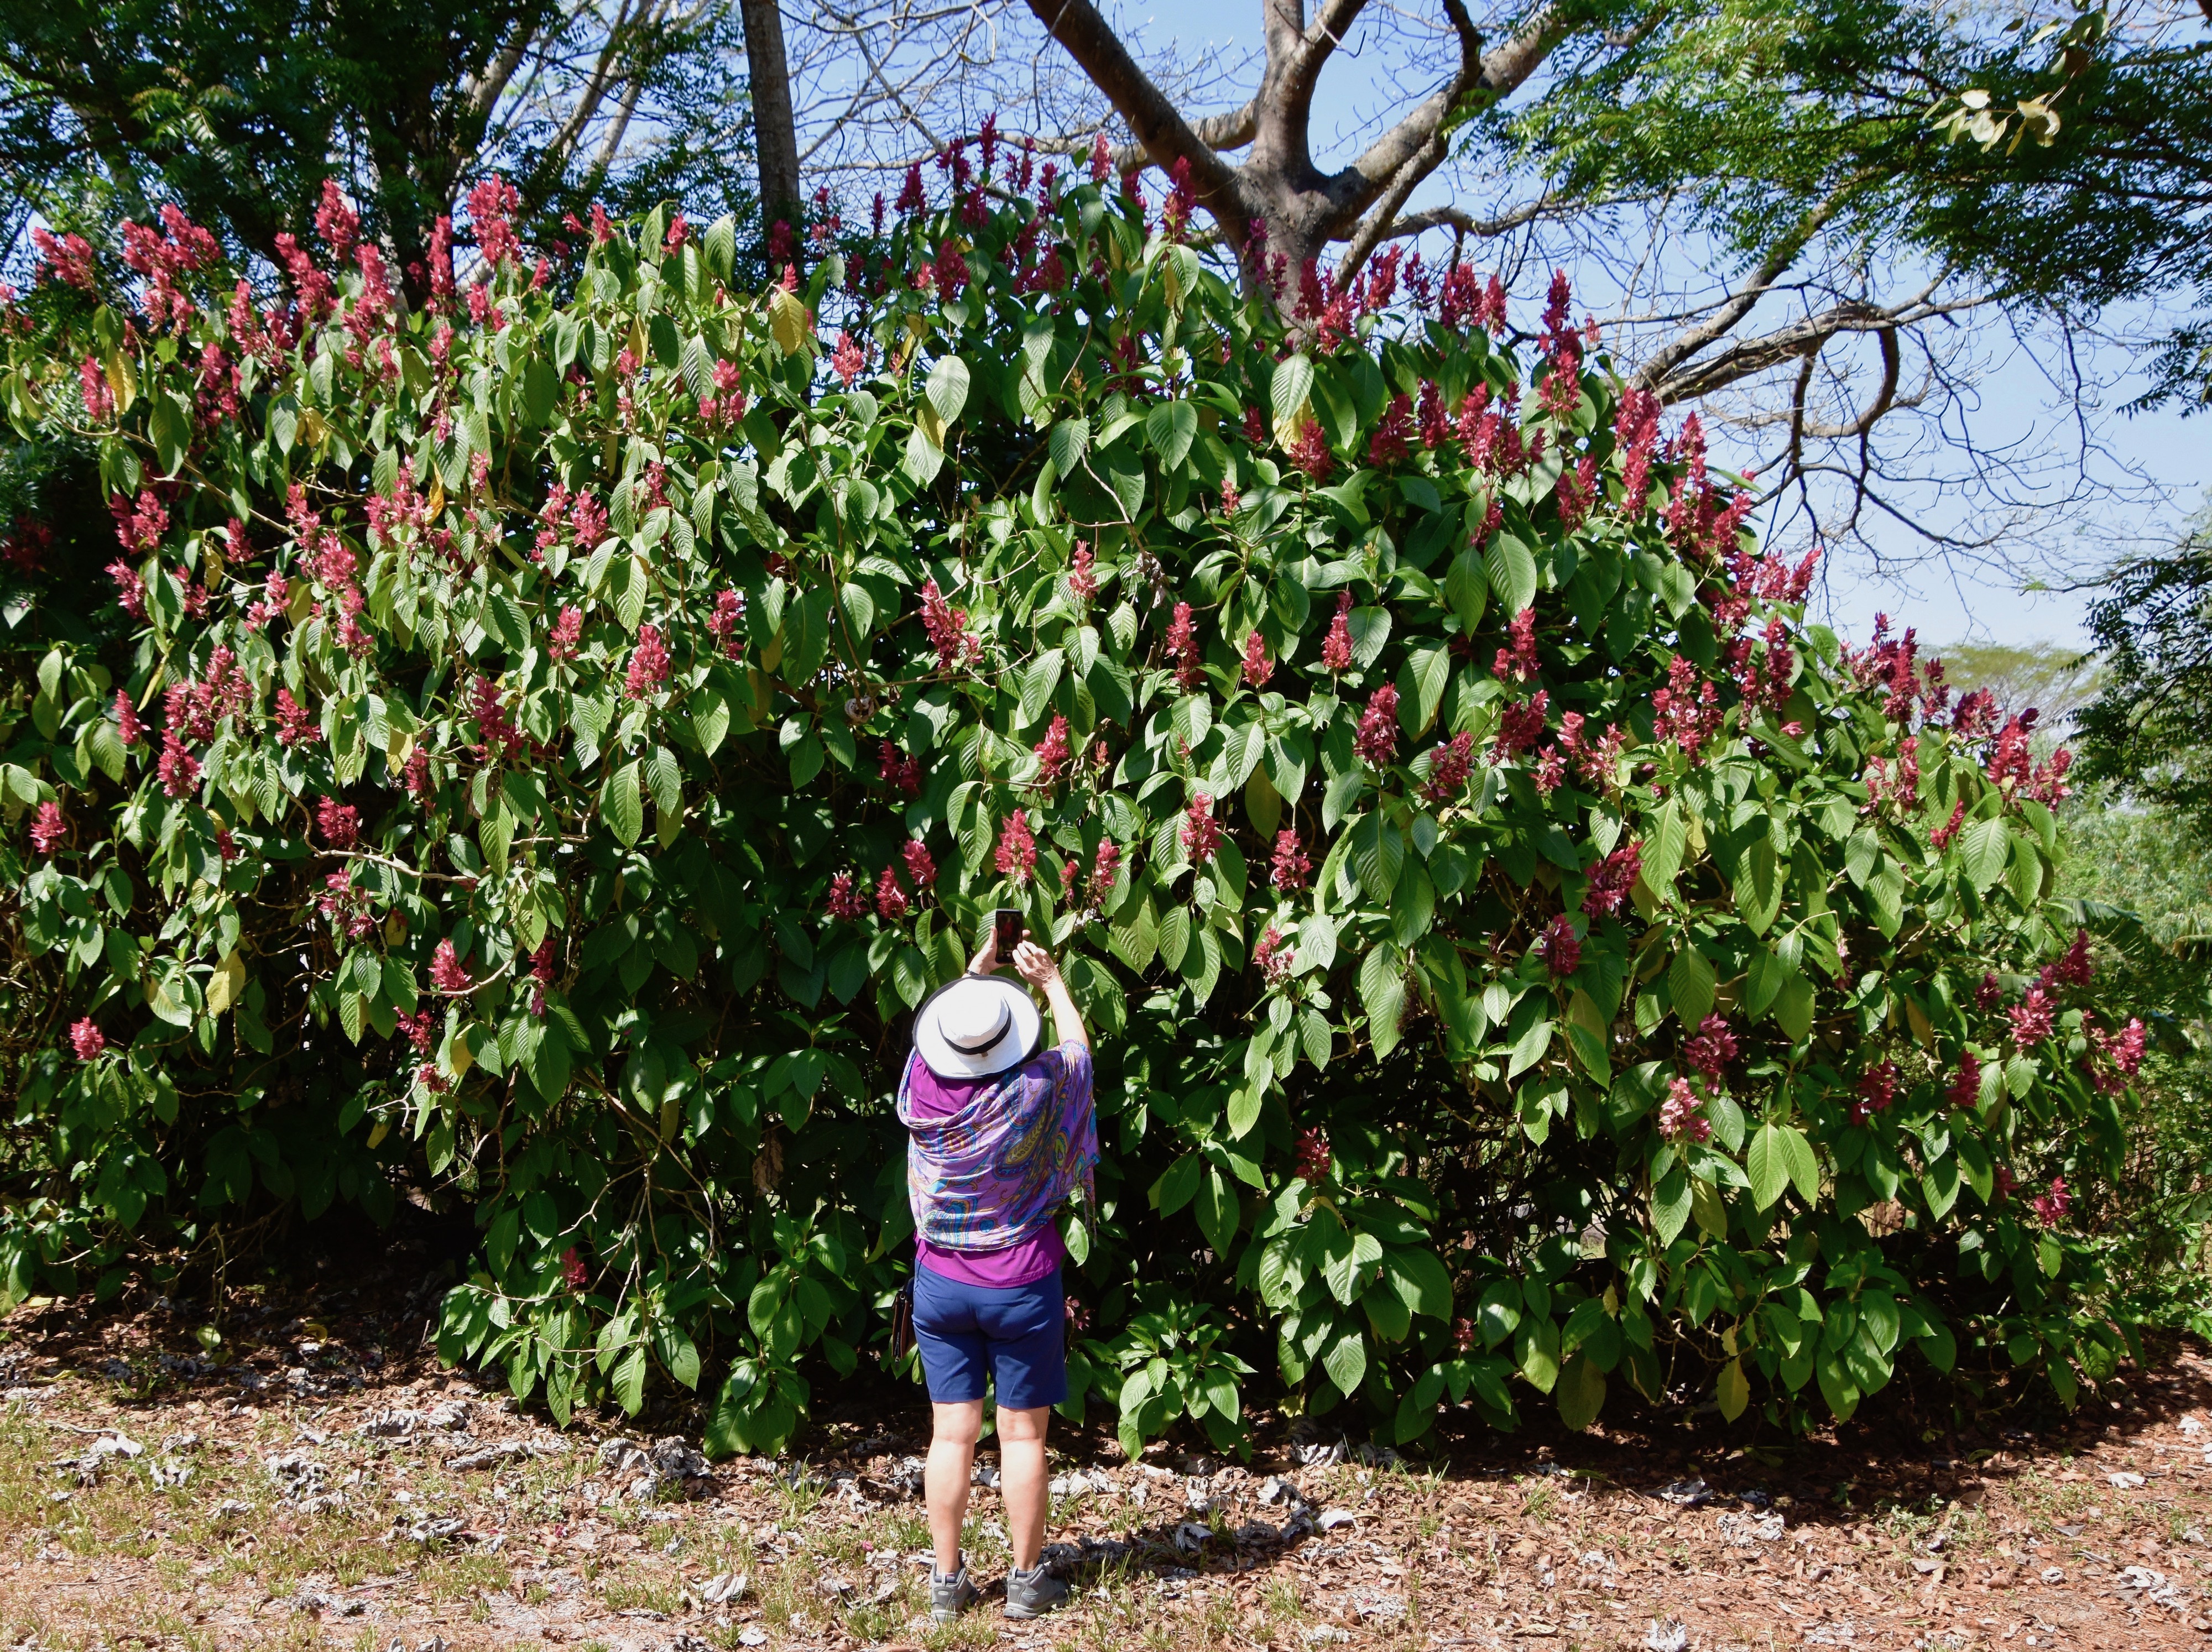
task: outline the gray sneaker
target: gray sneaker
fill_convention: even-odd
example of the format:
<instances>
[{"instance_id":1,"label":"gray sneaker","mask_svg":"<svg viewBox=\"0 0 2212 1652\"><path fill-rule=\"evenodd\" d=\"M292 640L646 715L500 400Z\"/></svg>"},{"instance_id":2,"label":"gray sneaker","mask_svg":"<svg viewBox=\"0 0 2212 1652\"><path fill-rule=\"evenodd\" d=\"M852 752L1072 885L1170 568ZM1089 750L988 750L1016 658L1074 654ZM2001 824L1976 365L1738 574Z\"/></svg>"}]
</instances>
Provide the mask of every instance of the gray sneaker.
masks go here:
<instances>
[{"instance_id":1,"label":"gray sneaker","mask_svg":"<svg viewBox=\"0 0 2212 1652\"><path fill-rule=\"evenodd\" d=\"M1072 1592L1069 1584L1051 1576L1042 1564L1031 1570L1010 1570L1007 1578L1005 1614L1008 1619L1024 1619L1040 1617L1066 1604Z\"/></svg>"},{"instance_id":2,"label":"gray sneaker","mask_svg":"<svg viewBox=\"0 0 2212 1652\"><path fill-rule=\"evenodd\" d=\"M931 1603L933 1621L941 1624L952 1621L979 1599L979 1594L964 1567L960 1572L949 1577L933 1570L931 1579Z\"/></svg>"}]
</instances>

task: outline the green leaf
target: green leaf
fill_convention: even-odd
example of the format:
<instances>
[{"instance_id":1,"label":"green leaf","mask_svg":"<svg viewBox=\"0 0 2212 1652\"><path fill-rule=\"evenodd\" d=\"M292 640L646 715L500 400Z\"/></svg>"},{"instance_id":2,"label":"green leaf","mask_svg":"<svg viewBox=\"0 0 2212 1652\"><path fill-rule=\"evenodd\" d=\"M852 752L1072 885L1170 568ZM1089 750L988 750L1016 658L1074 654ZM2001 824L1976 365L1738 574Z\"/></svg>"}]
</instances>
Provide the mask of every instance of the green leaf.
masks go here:
<instances>
[{"instance_id":1,"label":"green leaf","mask_svg":"<svg viewBox=\"0 0 2212 1652\"><path fill-rule=\"evenodd\" d=\"M1724 1418L1732 1423L1747 1409L1750 1398L1749 1384L1742 1368L1741 1359L1731 1359L1723 1369L1717 1380L1716 1398Z\"/></svg>"},{"instance_id":2,"label":"green leaf","mask_svg":"<svg viewBox=\"0 0 2212 1652\"><path fill-rule=\"evenodd\" d=\"M635 1417L642 1408L647 1374L647 1351L641 1345L632 1347L617 1365L612 1376L611 1385L613 1394L628 1416Z\"/></svg>"},{"instance_id":3,"label":"green leaf","mask_svg":"<svg viewBox=\"0 0 2212 1652\"><path fill-rule=\"evenodd\" d=\"M1323 1357L1322 1366L1332 1383L1347 1398L1357 1394L1366 1374L1368 1361L1364 1336L1358 1331L1348 1331L1340 1337Z\"/></svg>"},{"instance_id":4,"label":"green leaf","mask_svg":"<svg viewBox=\"0 0 2212 1652\"><path fill-rule=\"evenodd\" d=\"M1359 975L1359 993L1369 1019L1369 1034L1377 1060L1386 1056L1397 1045L1406 999L1402 958L1394 947L1379 946L1370 951L1363 960Z\"/></svg>"},{"instance_id":5,"label":"green leaf","mask_svg":"<svg viewBox=\"0 0 2212 1652\"><path fill-rule=\"evenodd\" d=\"M1671 798L1661 807L1645 846L1640 875L1646 885L1663 900L1672 894L1686 842L1686 827L1680 798Z\"/></svg>"},{"instance_id":6,"label":"green leaf","mask_svg":"<svg viewBox=\"0 0 2212 1652\"><path fill-rule=\"evenodd\" d=\"M1792 1183L1808 1208L1818 1209L1821 1177L1818 1158L1809 1141L1802 1132L1793 1127L1781 1127L1780 1133Z\"/></svg>"},{"instance_id":7,"label":"green leaf","mask_svg":"<svg viewBox=\"0 0 2212 1652\"><path fill-rule=\"evenodd\" d=\"M1176 1159L1152 1186L1147 1200L1163 1217L1170 1216L1192 1200L1196 1194L1206 1164L1196 1153L1186 1153Z\"/></svg>"},{"instance_id":8,"label":"green leaf","mask_svg":"<svg viewBox=\"0 0 2212 1652\"><path fill-rule=\"evenodd\" d=\"M1954 849L1968 880L1978 893L1985 893L2003 875L2009 855L2010 840L2006 823L2001 817L1970 823L1960 835Z\"/></svg>"},{"instance_id":9,"label":"green leaf","mask_svg":"<svg viewBox=\"0 0 2212 1652\"><path fill-rule=\"evenodd\" d=\"M1208 1166L1195 1195L1195 1212L1200 1230L1215 1256L1225 1259L1239 1226L1238 1200L1218 1169Z\"/></svg>"},{"instance_id":10,"label":"green leaf","mask_svg":"<svg viewBox=\"0 0 2212 1652\"><path fill-rule=\"evenodd\" d=\"M1808 1035L1813 1023L1815 1007L1815 989L1809 980L1801 975L1790 979L1778 996L1773 1007L1774 1018L1793 1041L1802 1041Z\"/></svg>"},{"instance_id":11,"label":"green leaf","mask_svg":"<svg viewBox=\"0 0 2212 1652\"><path fill-rule=\"evenodd\" d=\"M174 392L164 390L153 398L149 414L149 434L155 446L156 460L164 476L173 477L181 467L190 446L191 421L190 404Z\"/></svg>"},{"instance_id":12,"label":"green leaf","mask_svg":"<svg viewBox=\"0 0 2212 1652\"><path fill-rule=\"evenodd\" d=\"M1578 1352L1569 1357L1560 1370L1553 1393L1563 1424L1574 1431L1583 1431L1594 1422L1603 1405L1607 1391L1607 1379L1602 1370L1589 1355Z\"/></svg>"},{"instance_id":13,"label":"green leaf","mask_svg":"<svg viewBox=\"0 0 2212 1652\"><path fill-rule=\"evenodd\" d=\"M969 395L970 379L968 365L957 355L944 355L935 361L926 384L926 395L929 404L945 424L949 425L959 418Z\"/></svg>"},{"instance_id":14,"label":"green leaf","mask_svg":"<svg viewBox=\"0 0 2212 1652\"><path fill-rule=\"evenodd\" d=\"M602 817L624 847L635 847L643 830L643 811L640 781L640 762L634 760L610 776L603 790L600 811Z\"/></svg>"},{"instance_id":15,"label":"green leaf","mask_svg":"<svg viewBox=\"0 0 2212 1652\"><path fill-rule=\"evenodd\" d=\"M1313 362L1302 353L1287 357L1275 364L1270 385L1270 400L1277 442L1286 444L1293 434L1292 422L1310 400L1314 380Z\"/></svg>"},{"instance_id":16,"label":"green leaf","mask_svg":"<svg viewBox=\"0 0 2212 1652\"><path fill-rule=\"evenodd\" d=\"M1538 573L1534 556L1528 546L1510 534L1500 533L1492 540L1484 556L1491 586L1500 599L1505 616L1516 616L1533 604L1538 584Z\"/></svg>"},{"instance_id":17,"label":"green leaf","mask_svg":"<svg viewBox=\"0 0 2212 1652\"><path fill-rule=\"evenodd\" d=\"M1352 829L1351 850L1353 869L1369 898L1379 906L1389 906L1404 865L1405 842L1397 828L1379 812L1364 815Z\"/></svg>"},{"instance_id":18,"label":"green leaf","mask_svg":"<svg viewBox=\"0 0 2212 1652\"><path fill-rule=\"evenodd\" d=\"M1674 1010L1686 1032L1693 1032L1712 1011L1717 982L1712 963L1693 945L1685 943L1676 953L1668 972L1668 986Z\"/></svg>"},{"instance_id":19,"label":"green leaf","mask_svg":"<svg viewBox=\"0 0 2212 1652\"><path fill-rule=\"evenodd\" d=\"M1079 468L1090 441L1090 428L1088 420L1078 415L1061 419L1054 425L1048 440L1048 453L1054 468L1061 477L1073 476Z\"/></svg>"},{"instance_id":20,"label":"green leaf","mask_svg":"<svg viewBox=\"0 0 2212 1652\"><path fill-rule=\"evenodd\" d=\"M1450 677L1450 657L1444 647L1425 642L1410 649L1400 671L1397 683L1400 695L1398 712L1401 725L1409 736L1418 739L1434 720Z\"/></svg>"},{"instance_id":21,"label":"green leaf","mask_svg":"<svg viewBox=\"0 0 2212 1652\"><path fill-rule=\"evenodd\" d=\"M1393 1248L1386 1253L1384 1262L1386 1274L1406 1306L1413 1312L1447 1322L1452 1318L1454 1298L1449 1277L1442 1261L1430 1249L1416 1248Z\"/></svg>"},{"instance_id":22,"label":"green leaf","mask_svg":"<svg viewBox=\"0 0 2212 1652\"><path fill-rule=\"evenodd\" d=\"M1146 437L1159 457L1164 469L1170 471L1181 465L1189 451L1198 429L1198 417L1195 407L1188 400L1177 399L1156 404L1146 417Z\"/></svg>"},{"instance_id":23,"label":"green leaf","mask_svg":"<svg viewBox=\"0 0 2212 1652\"><path fill-rule=\"evenodd\" d=\"M1453 560L1445 581L1446 597L1464 632L1472 633L1480 623L1491 589L1481 556L1472 545L1462 550Z\"/></svg>"},{"instance_id":24,"label":"green leaf","mask_svg":"<svg viewBox=\"0 0 2212 1652\"><path fill-rule=\"evenodd\" d=\"M1747 1160L1752 1194L1759 1209L1764 1211L1774 1206L1790 1182L1790 1157L1783 1143L1781 1127L1771 1122L1761 1127L1750 1143Z\"/></svg>"}]
</instances>

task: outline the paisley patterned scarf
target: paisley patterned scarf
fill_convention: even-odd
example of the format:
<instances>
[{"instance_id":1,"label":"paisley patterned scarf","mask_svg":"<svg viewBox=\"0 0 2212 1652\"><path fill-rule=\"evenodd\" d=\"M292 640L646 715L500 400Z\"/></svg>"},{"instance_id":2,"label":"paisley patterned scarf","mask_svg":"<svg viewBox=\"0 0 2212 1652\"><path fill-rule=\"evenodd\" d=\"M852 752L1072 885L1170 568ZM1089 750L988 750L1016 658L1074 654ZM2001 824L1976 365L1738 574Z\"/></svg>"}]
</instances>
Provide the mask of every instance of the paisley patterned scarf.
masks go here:
<instances>
[{"instance_id":1,"label":"paisley patterned scarf","mask_svg":"<svg viewBox=\"0 0 2212 1652\"><path fill-rule=\"evenodd\" d=\"M908 1192L915 1229L929 1244L947 1250L994 1251L1022 1242L1040 1232L1079 1183L1089 1200L1099 1152L1093 1103L1091 1054L1085 1046L1068 1042L984 1084L957 1112L918 1121L913 1114L912 1084L918 1058L911 1059L896 1097L896 1114L909 1131Z\"/></svg>"}]
</instances>

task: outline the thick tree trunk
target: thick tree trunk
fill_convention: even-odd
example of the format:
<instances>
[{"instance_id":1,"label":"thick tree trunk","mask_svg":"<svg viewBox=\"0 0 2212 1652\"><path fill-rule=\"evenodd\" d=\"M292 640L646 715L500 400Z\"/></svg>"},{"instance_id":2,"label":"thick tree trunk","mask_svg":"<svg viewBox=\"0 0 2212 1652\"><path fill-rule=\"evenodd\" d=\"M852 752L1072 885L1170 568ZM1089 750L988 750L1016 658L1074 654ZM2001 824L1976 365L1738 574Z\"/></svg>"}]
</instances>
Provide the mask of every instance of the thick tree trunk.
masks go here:
<instances>
[{"instance_id":1,"label":"thick tree trunk","mask_svg":"<svg viewBox=\"0 0 2212 1652\"><path fill-rule=\"evenodd\" d=\"M1556 0L1543 0L1510 39L1488 53L1462 0L1439 0L1458 44L1458 61L1448 82L1410 106L1347 167L1324 174L1312 160L1310 137L1312 98L1319 75L1370 0L1322 0L1310 25L1305 0L1261 0L1266 69L1251 102L1233 113L1188 120L1140 68L1090 0L1028 0L1031 11L1127 121L1141 158L1165 171L1184 162L1194 194L1241 256L1246 287L1301 319L1310 306L1304 267L1320 264L1332 243L1349 244L1334 278L1345 282L1395 229L1408 195L1444 160L1454 113L1469 94L1503 95L1533 73L1567 32ZM1249 154L1233 165L1222 151L1249 143Z\"/></svg>"},{"instance_id":2,"label":"thick tree trunk","mask_svg":"<svg viewBox=\"0 0 2212 1652\"><path fill-rule=\"evenodd\" d=\"M778 0L741 0L739 7L748 58L763 234L780 220L797 228L802 216L798 150L789 75Z\"/></svg>"}]
</instances>

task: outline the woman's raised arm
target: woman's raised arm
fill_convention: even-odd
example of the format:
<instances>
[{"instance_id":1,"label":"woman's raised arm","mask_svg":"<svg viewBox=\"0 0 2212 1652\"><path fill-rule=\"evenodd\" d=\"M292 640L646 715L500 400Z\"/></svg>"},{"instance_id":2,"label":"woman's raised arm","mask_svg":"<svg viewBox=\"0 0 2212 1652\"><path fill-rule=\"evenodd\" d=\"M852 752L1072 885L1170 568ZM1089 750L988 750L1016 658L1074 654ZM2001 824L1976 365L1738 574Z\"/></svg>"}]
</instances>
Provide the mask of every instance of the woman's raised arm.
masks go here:
<instances>
[{"instance_id":1,"label":"woman's raised arm","mask_svg":"<svg viewBox=\"0 0 2212 1652\"><path fill-rule=\"evenodd\" d=\"M1018 973L1044 993L1054 1018L1055 1043L1078 1043L1089 1049L1090 1041L1081 1017L1053 956L1032 941L1024 940L1016 949L1013 963Z\"/></svg>"}]
</instances>

